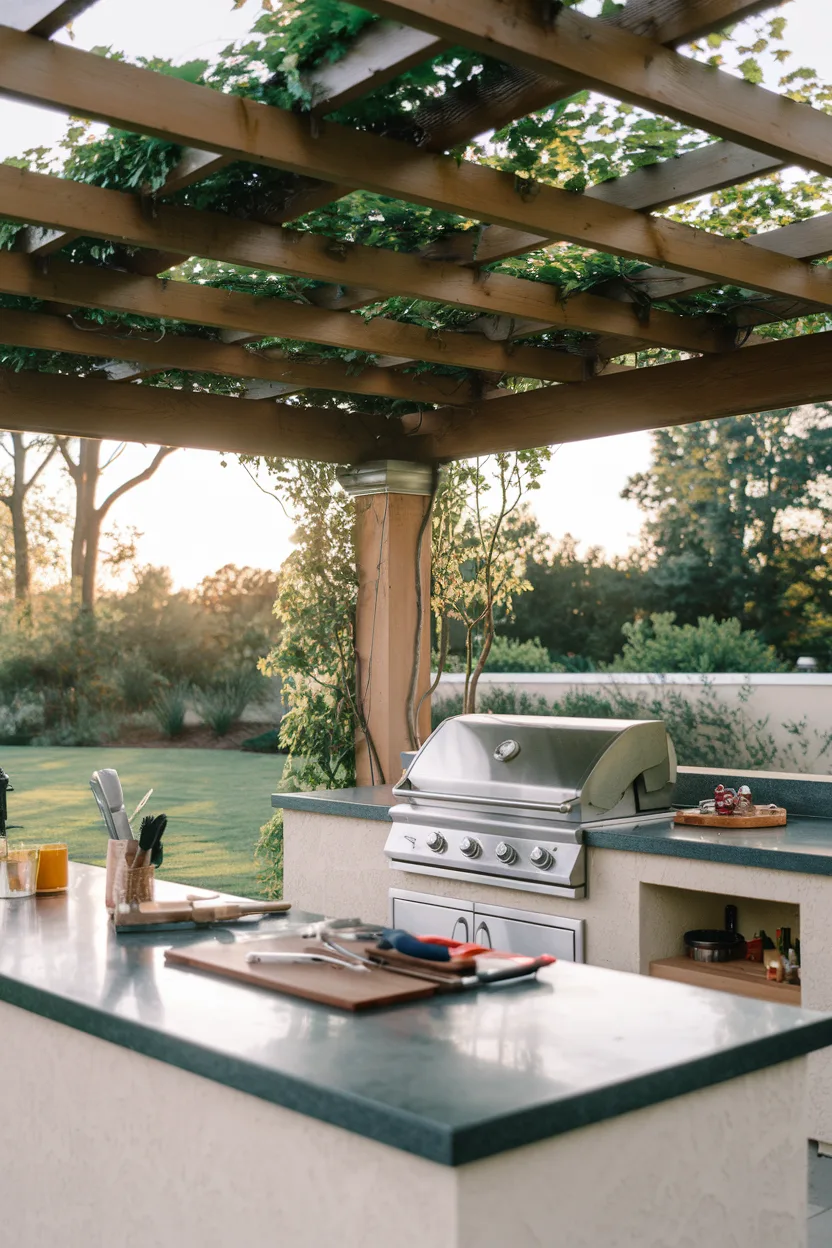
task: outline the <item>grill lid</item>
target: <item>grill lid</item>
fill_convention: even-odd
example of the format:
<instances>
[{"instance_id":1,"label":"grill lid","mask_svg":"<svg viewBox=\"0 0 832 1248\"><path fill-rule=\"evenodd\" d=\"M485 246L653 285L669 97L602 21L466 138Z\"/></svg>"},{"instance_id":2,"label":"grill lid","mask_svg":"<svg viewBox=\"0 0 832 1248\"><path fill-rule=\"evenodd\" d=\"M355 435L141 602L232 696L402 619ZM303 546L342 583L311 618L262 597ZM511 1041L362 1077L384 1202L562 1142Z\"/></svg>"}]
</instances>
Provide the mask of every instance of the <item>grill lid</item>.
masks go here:
<instances>
[{"instance_id":1,"label":"grill lid","mask_svg":"<svg viewBox=\"0 0 832 1248\"><path fill-rule=\"evenodd\" d=\"M426 801L498 805L544 809L572 819L590 820L614 810L637 785L639 809L659 809L669 804L671 790L676 777L675 753L663 722L598 719L473 714L446 719L427 740L394 790L397 796L411 802Z\"/></svg>"}]
</instances>

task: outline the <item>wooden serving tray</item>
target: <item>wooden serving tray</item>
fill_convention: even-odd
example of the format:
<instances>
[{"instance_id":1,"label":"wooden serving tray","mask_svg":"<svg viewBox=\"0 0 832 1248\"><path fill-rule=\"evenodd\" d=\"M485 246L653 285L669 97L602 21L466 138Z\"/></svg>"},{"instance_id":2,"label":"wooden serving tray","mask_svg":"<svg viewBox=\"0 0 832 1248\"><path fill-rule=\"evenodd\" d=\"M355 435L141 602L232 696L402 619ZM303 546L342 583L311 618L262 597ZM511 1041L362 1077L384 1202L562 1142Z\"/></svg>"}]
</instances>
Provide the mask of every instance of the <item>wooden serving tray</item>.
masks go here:
<instances>
[{"instance_id":1,"label":"wooden serving tray","mask_svg":"<svg viewBox=\"0 0 832 1248\"><path fill-rule=\"evenodd\" d=\"M317 943L301 937L277 938L266 940L239 940L231 944L208 941L164 952L166 965L180 966L233 978L245 983L351 1011L397 1004L430 997L437 991L437 985L380 968L361 974L325 964L266 964L245 962L248 952L313 952L319 949ZM365 947L360 942L355 944L355 951L364 955Z\"/></svg>"},{"instance_id":2,"label":"wooden serving tray","mask_svg":"<svg viewBox=\"0 0 832 1248\"><path fill-rule=\"evenodd\" d=\"M785 808L770 809L758 806L755 815L730 815L724 816L713 813L704 813L697 810L677 811L674 816L674 823L686 826L696 826L715 827L725 831L784 826L787 822L787 812Z\"/></svg>"}]
</instances>

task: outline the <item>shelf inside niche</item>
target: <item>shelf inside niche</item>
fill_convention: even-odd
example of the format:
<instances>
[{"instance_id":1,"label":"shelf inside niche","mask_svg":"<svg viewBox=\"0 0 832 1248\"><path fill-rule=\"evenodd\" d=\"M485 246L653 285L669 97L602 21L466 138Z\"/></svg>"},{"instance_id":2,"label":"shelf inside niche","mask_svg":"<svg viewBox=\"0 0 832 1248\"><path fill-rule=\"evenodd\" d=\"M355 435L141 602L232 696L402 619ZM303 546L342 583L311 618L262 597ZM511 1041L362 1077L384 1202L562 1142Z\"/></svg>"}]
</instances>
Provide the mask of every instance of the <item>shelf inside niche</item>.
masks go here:
<instances>
[{"instance_id":1,"label":"shelf inside niche","mask_svg":"<svg viewBox=\"0 0 832 1248\"><path fill-rule=\"evenodd\" d=\"M743 960L715 963L697 962L685 956L677 956L650 961L649 974L655 977L786 1005L801 1006L801 986L767 980L765 968L762 964Z\"/></svg>"}]
</instances>

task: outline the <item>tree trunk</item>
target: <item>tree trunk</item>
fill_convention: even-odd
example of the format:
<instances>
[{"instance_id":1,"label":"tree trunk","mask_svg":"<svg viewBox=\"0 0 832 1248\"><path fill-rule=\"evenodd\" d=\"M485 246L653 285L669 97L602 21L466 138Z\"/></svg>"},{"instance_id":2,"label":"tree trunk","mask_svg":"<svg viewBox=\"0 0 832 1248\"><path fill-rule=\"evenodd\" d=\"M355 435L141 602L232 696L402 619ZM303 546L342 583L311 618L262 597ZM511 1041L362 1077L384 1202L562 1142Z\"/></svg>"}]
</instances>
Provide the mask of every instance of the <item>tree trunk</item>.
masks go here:
<instances>
[{"instance_id":1,"label":"tree trunk","mask_svg":"<svg viewBox=\"0 0 832 1248\"><path fill-rule=\"evenodd\" d=\"M73 476L76 498L71 554L71 576L73 596L82 607L92 609L95 597L95 570L97 566L100 525L96 523L95 496L100 470L101 441L96 439L81 439L77 467ZM92 572L91 581L88 572L91 566Z\"/></svg>"},{"instance_id":2,"label":"tree trunk","mask_svg":"<svg viewBox=\"0 0 832 1248\"><path fill-rule=\"evenodd\" d=\"M113 504L126 493L152 477L165 457L177 448L159 448L148 467L116 488L96 507L96 497L98 482L103 472L117 456L118 452L102 465L101 460L102 441L98 439L79 439L78 461L73 459L68 448L68 438L57 441L75 488L76 502L71 554L71 572L73 600L83 609L93 611L96 597L96 578L103 521Z\"/></svg>"},{"instance_id":3,"label":"tree trunk","mask_svg":"<svg viewBox=\"0 0 832 1248\"><path fill-rule=\"evenodd\" d=\"M95 602L96 578L101 536L102 515L94 510L87 527L84 554L84 562L81 585L81 604L83 608L92 610Z\"/></svg>"},{"instance_id":4,"label":"tree trunk","mask_svg":"<svg viewBox=\"0 0 832 1248\"><path fill-rule=\"evenodd\" d=\"M25 518L25 496L26 492L25 473L26 449L22 434L13 433L14 478L11 495L6 501L11 514L15 561L15 599L18 604L25 604L29 602L31 587L31 574L29 554L29 541Z\"/></svg>"},{"instance_id":5,"label":"tree trunk","mask_svg":"<svg viewBox=\"0 0 832 1248\"><path fill-rule=\"evenodd\" d=\"M11 513L15 564L15 576L14 593L16 602L21 605L29 603L31 587L31 575L29 553L29 543L22 497L12 497Z\"/></svg>"},{"instance_id":6,"label":"tree trunk","mask_svg":"<svg viewBox=\"0 0 832 1248\"><path fill-rule=\"evenodd\" d=\"M0 502L8 508L11 516L15 566L15 600L20 606L28 603L31 591L31 572L30 543L26 520L26 497L55 453L56 445L54 441L38 437L27 444L22 433L11 433L11 450L3 442L3 449L12 460L12 475L8 493L0 496ZM28 481L26 477L27 458L31 450L48 448L41 461Z\"/></svg>"}]
</instances>

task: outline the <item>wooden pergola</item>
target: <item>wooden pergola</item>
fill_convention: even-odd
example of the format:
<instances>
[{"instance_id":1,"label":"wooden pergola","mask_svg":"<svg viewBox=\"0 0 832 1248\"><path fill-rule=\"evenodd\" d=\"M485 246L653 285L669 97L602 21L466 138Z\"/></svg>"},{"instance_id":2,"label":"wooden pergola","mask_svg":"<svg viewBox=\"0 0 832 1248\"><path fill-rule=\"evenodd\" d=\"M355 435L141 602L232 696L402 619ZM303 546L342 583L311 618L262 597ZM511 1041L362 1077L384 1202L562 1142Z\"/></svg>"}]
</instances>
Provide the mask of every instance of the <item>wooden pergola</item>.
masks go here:
<instances>
[{"instance_id":1,"label":"wooden pergola","mask_svg":"<svg viewBox=\"0 0 832 1248\"><path fill-rule=\"evenodd\" d=\"M754 327L811 316L832 307L832 272L820 260L832 253L832 222L822 215L739 240L655 215L661 209L787 166L832 175L832 116L679 54L678 45L776 5L770 0L631 0L609 20L591 19L552 0L362 0L381 19L363 30L343 59L311 73L309 112L298 114L49 41L93 0L3 0L0 14L0 94L183 145L180 162L152 197L0 165L0 217L26 225L13 250L0 252L0 293L41 301L37 311L0 310L0 343L100 358L107 367L97 378L0 369L1 424L12 429L314 459L353 466L346 485L359 497L359 660L373 665L368 717L386 777L396 777L398 751L406 745L404 707L417 628L414 555L435 465L452 459L832 399L831 333L820 332L777 340L754 336ZM719 141L577 193L537 182L521 185L513 175L447 153L475 136L588 88L702 129ZM327 120L338 108L451 46L467 47L504 63L502 80L489 99L451 101L447 124L418 146ZM426 255L345 243L285 225L358 189L482 222L475 249L461 235ZM561 240L647 264L637 275L638 298L618 288L563 297L556 286L484 268ZM259 221L176 205L168 197L236 161L292 174L285 209ZM264 298L158 276L192 256L327 283L317 304ZM212 335L117 339L66 315L70 309L96 309L211 327ZM436 333L400 319L357 316L357 310L394 294L480 314L473 326ZM755 295L730 320L652 305L726 283ZM273 348L254 353L245 345L276 337L369 353L376 361L356 371L337 359L298 363ZM72 239L91 236L134 248L130 271L74 262L59 254ZM245 395L229 397L135 382L168 370L245 380ZM310 406L302 393L322 389L388 401L390 411ZM649 347L676 353L670 361L637 368L615 361ZM467 370L463 376L407 368L409 360ZM423 601L428 599L429 549L422 554ZM427 687L429 647L423 644L419 685ZM544 383L521 392L506 382L517 377Z\"/></svg>"}]
</instances>

